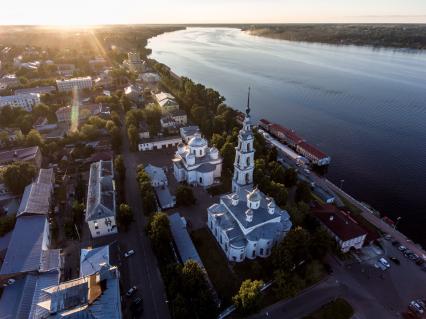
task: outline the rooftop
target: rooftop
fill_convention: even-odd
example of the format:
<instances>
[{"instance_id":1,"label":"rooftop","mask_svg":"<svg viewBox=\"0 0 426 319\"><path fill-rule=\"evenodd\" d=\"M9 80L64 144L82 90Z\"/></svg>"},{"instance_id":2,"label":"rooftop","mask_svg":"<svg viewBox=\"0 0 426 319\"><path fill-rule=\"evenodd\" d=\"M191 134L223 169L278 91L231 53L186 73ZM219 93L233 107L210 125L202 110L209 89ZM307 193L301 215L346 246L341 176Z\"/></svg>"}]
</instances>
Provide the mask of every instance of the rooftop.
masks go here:
<instances>
[{"instance_id":1,"label":"rooftop","mask_svg":"<svg viewBox=\"0 0 426 319\"><path fill-rule=\"evenodd\" d=\"M144 168L145 171L149 176L151 180L151 181L160 182L166 182L167 184L167 178L165 173L163 169L150 164Z\"/></svg>"},{"instance_id":2,"label":"rooftop","mask_svg":"<svg viewBox=\"0 0 426 319\"><path fill-rule=\"evenodd\" d=\"M33 146L35 147L32 147L17 149L5 151L0 152L0 166L5 165L11 162L20 161L30 161L34 159L39 152L39 147L37 146Z\"/></svg>"},{"instance_id":3,"label":"rooftop","mask_svg":"<svg viewBox=\"0 0 426 319\"><path fill-rule=\"evenodd\" d=\"M312 214L318 218L324 226L328 228L332 232L339 238L344 241L346 241L367 234L367 233L350 215L350 214L339 209L333 205L328 204L324 205L320 205L316 207L311 210Z\"/></svg>"},{"instance_id":4,"label":"rooftop","mask_svg":"<svg viewBox=\"0 0 426 319\"><path fill-rule=\"evenodd\" d=\"M174 214L169 216L170 227L172 235L180 256L183 263L191 259L198 263L201 268L205 268L192 241L185 226L179 213Z\"/></svg>"},{"instance_id":5,"label":"rooftop","mask_svg":"<svg viewBox=\"0 0 426 319\"><path fill-rule=\"evenodd\" d=\"M47 214L50 210L51 199L53 188L54 176L53 169L40 169L36 182L33 183L26 186L18 211L18 217L24 214Z\"/></svg>"},{"instance_id":6,"label":"rooftop","mask_svg":"<svg viewBox=\"0 0 426 319\"><path fill-rule=\"evenodd\" d=\"M121 303L119 283L119 273L117 268L107 265L103 265L97 273L90 276L82 277L43 289L44 296L37 305L41 312L45 312L44 316L38 318L64 318L64 317L85 319L92 318L122 318L121 311Z\"/></svg>"},{"instance_id":7,"label":"rooftop","mask_svg":"<svg viewBox=\"0 0 426 319\"><path fill-rule=\"evenodd\" d=\"M88 276L100 271L102 264L110 264L110 253L109 246L107 245L96 248L90 249L81 249L80 262L80 277Z\"/></svg>"},{"instance_id":8,"label":"rooftop","mask_svg":"<svg viewBox=\"0 0 426 319\"><path fill-rule=\"evenodd\" d=\"M31 271L37 271L41 268L43 246L45 245L43 236L45 228L47 225L47 220L45 216L24 216L18 218L10 240L6 255L2 267L0 271L0 275L4 275L13 274Z\"/></svg>"},{"instance_id":9,"label":"rooftop","mask_svg":"<svg viewBox=\"0 0 426 319\"><path fill-rule=\"evenodd\" d=\"M302 148L306 151L314 156L319 159L325 158L328 156L314 146L310 144L305 142L300 142L302 143L299 143L298 147Z\"/></svg>"},{"instance_id":10,"label":"rooftop","mask_svg":"<svg viewBox=\"0 0 426 319\"><path fill-rule=\"evenodd\" d=\"M115 216L115 190L113 178L113 165L112 161L100 161L91 164L87 198L86 213L86 221Z\"/></svg>"}]
</instances>

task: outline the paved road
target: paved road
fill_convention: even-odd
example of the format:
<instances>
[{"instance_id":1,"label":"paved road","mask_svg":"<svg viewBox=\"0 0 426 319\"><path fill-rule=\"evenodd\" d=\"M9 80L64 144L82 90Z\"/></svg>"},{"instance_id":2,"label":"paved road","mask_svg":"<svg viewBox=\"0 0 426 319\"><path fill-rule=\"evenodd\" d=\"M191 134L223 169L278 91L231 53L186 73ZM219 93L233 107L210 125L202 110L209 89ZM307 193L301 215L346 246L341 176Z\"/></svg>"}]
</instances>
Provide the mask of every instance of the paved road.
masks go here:
<instances>
[{"instance_id":1,"label":"paved road","mask_svg":"<svg viewBox=\"0 0 426 319\"><path fill-rule=\"evenodd\" d=\"M336 202L338 206L342 206L343 204L340 199L339 196L344 198L356 207L360 209L363 217L372 224L385 233L390 234L395 239L415 253L419 256L426 258L426 252L403 234L386 223L380 218L376 216L372 210L364 204L357 200L327 179L319 176L313 172L306 173L297 166L294 160L292 160L283 152L279 148L282 144L278 141L272 138L266 140L276 146L279 154L288 164L299 171L299 174L312 181L317 185L322 188L338 195L336 198Z\"/></svg>"},{"instance_id":2,"label":"paved road","mask_svg":"<svg viewBox=\"0 0 426 319\"><path fill-rule=\"evenodd\" d=\"M395 229L378 217L366 206L362 203L358 201L328 180L323 178L324 183L325 183L336 193L340 196L344 197L355 206L361 210L361 214L365 219L385 233L389 234L395 239L415 253L419 256L423 256L423 258L426 258L426 253L423 249L419 247L408 238L402 233Z\"/></svg>"},{"instance_id":3,"label":"paved road","mask_svg":"<svg viewBox=\"0 0 426 319\"><path fill-rule=\"evenodd\" d=\"M150 242L145 233L146 220L142 213L142 203L138 185L137 184L135 171L138 163L136 154L130 152L127 136L124 136L123 141L122 152L124 161L126 168L126 179L125 184L126 196L126 200L132 209L135 220L127 233L123 233L120 237L120 244L123 251L130 249L135 250L135 254L129 258L124 260L122 267L123 288L126 290L135 284L139 289L138 293L143 297L144 309L143 318L165 319L170 318L170 314L166 300L166 294L156 258L152 250ZM123 129L123 135L125 135L124 127Z\"/></svg>"},{"instance_id":4,"label":"paved road","mask_svg":"<svg viewBox=\"0 0 426 319\"><path fill-rule=\"evenodd\" d=\"M298 319L308 315L327 303L339 297L341 297L348 301L353 307L355 311L354 319L387 318L399 318L399 314L393 309L385 307L379 303L376 297L372 294L356 280L340 265L334 264L332 268L336 271L324 281L314 286L309 288L294 298L281 301L271 306L264 309L259 313L249 318L253 319L262 318Z\"/></svg>"}]
</instances>

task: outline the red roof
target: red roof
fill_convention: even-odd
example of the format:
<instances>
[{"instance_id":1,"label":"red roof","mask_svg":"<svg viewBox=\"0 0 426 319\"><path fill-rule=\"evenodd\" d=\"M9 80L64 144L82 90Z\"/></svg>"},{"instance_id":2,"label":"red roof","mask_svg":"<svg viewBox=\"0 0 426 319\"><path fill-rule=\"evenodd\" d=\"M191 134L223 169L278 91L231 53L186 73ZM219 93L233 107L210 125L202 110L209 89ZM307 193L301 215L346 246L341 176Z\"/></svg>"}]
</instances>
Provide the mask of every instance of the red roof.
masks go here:
<instances>
[{"instance_id":1,"label":"red roof","mask_svg":"<svg viewBox=\"0 0 426 319\"><path fill-rule=\"evenodd\" d=\"M301 142L298 146L300 148L304 150L312 155L317 158L320 159L327 157L327 155L315 147L305 142Z\"/></svg>"},{"instance_id":2,"label":"red roof","mask_svg":"<svg viewBox=\"0 0 426 319\"><path fill-rule=\"evenodd\" d=\"M272 123L270 122L266 119L261 119L260 121L262 124L269 125Z\"/></svg>"},{"instance_id":3,"label":"red roof","mask_svg":"<svg viewBox=\"0 0 426 319\"><path fill-rule=\"evenodd\" d=\"M359 237L363 235L367 235L367 231L356 222L350 215L350 214L339 209L333 205L328 204L324 205L320 205L316 207L311 210L312 214L318 218L324 226L328 228L332 232L339 238L344 241Z\"/></svg>"},{"instance_id":4,"label":"red roof","mask_svg":"<svg viewBox=\"0 0 426 319\"><path fill-rule=\"evenodd\" d=\"M280 125L276 124L272 124L271 127L272 130L278 132L280 132L286 136L286 138L287 138L297 144L301 143L303 140L302 138L298 136L294 130L291 130Z\"/></svg>"}]
</instances>

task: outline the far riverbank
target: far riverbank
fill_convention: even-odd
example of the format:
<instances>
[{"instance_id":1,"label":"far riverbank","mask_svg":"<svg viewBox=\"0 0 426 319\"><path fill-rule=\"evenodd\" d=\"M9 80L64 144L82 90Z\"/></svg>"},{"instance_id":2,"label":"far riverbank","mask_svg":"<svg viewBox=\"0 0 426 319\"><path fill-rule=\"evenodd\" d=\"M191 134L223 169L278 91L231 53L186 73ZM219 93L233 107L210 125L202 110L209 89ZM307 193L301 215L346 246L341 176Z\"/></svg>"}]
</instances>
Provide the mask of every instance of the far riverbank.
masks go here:
<instances>
[{"instance_id":1,"label":"far riverbank","mask_svg":"<svg viewBox=\"0 0 426 319\"><path fill-rule=\"evenodd\" d=\"M256 25L243 28L243 31L247 31L251 35L275 39L291 41L343 45L369 46L377 48L384 48L426 50L426 25L418 24L316 24L281 24L279 25Z\"/></svg>"}]
</instances>

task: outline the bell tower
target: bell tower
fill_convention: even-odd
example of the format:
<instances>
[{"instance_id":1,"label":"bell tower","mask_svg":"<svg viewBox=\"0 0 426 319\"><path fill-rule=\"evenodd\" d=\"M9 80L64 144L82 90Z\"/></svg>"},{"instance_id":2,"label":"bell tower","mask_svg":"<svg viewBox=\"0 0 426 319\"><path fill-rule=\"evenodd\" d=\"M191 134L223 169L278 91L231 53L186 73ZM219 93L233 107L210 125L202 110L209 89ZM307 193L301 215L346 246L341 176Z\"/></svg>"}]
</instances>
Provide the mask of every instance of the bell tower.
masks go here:
<instances>
[{"instance_id":1,"label":"bell tower","mask_svg":"<svg viewBox=\"0 0 426 319\"><path fill-rule=\"evenodd\" d=\"M243 124L243 128L239 131L238 140L238 145L236 148L236 154L234 164L234 173L232 181L232 191L238 193L241 189L251 190L253 187L254 156L254 145L253 147L254 137L252 131L252 126L250 116L250 88L249 86L247 102L246 115Z\"/></svg>"}]
</instances>

